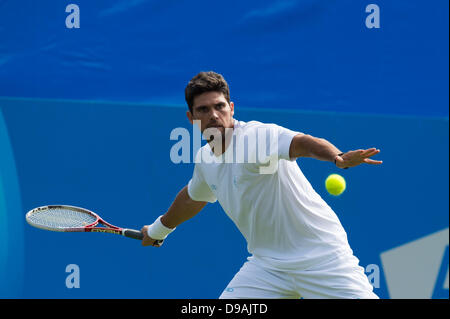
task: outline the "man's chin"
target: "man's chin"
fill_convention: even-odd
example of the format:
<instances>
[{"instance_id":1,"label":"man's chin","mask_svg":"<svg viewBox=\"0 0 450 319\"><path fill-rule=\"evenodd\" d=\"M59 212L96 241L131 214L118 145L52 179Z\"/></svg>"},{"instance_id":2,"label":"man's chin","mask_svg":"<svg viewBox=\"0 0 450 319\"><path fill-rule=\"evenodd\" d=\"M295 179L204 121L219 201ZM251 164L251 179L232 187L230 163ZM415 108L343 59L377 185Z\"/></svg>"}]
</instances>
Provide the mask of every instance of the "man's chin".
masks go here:
<instances>
[{"instance_id":1,"label":"man's chin","mask_svg":"<svg viewBox=\"0 0 450 319\"><path fill-rule=\"evenodd\" d=\"M220 137L222 139L224 137L225 133L225 128L222 126L215 126L213 127L209 127L205 129L202 133L205 139L210 140L212 141L214 138L214 136Z\"/></svg>"},{"instance_id":2,"label":"man's chin","mask_svg":"<svg viewBox=\"0 0 450 319\"><path fill-rule=\"evenodd\" d=\"M224 132L224 127L222 126L209 126L211 127L207 127L204 131L209 130L207 131L211 131L213 132L217 130L221 132Z\"/></svg>"}]
</instances>

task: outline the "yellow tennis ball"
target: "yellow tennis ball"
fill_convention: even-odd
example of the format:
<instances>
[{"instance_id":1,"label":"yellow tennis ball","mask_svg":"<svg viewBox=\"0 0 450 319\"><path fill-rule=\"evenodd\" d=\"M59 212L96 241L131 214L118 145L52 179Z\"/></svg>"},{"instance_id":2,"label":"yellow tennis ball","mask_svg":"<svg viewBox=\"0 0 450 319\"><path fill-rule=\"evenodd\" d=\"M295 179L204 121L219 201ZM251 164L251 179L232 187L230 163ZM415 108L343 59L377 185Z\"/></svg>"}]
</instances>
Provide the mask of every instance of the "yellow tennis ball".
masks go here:
<instances>
[{"instance_id":1,"label":"yellow tennis ball","mask_svg":"<svg viewBox=\"0 0 450 319\"><path fill-rule=\"evenodd\" d=\"M327 177L327 178L325 182L325 186L328 192L332 195L337 196L341 194L345 191L346 187L346 182L344 178L341 175L337 174L332 174Z\"/></svg>"}]
</instances>

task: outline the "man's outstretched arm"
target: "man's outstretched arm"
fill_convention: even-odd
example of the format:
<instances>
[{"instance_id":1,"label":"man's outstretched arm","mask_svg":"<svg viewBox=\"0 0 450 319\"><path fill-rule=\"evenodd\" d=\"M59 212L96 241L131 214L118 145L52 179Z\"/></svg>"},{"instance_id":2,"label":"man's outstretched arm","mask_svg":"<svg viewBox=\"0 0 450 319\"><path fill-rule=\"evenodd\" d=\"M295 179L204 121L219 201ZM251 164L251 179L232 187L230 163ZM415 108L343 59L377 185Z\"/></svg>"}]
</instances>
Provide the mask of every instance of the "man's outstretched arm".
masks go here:
<instances>
[{"instance_id":1,"label":"man's outstretched arm","mask_svg":"<svg viewBox=\"0 0 450 319\"><path fill-rule=\"evenodd\" d=\"M186 185L177 195L175 199L166 213L161 217L160 221L162 225L168 228L172 229L176 227L180 224L189 219L193 217L199 212L203 209L207 202L195 201L190 198L187 189ZM142 241L142 245L144 246L155 245L155 239L148 237L148 225L142 228L141 230L144 235L144 239Z\"/></svg>"},{"instance_id":2,"label":"man's outstretched arm","mask_svg":"<svg viewBox=\"0 0 450 319\"><path fill-rule=\"evenodd\" d=\"M363 163L370 164L381 164L382 161L373 160L369 158L379 153L381 151L375 148L361 149L345 152L340 151L339 149L328 141L322 138L318 138L305 134L298 134L293 139L290 146L289 154L291 158L304 157L309 157L324 161L336 162L336 166L340 168L354 167Z\"/></svg>"}]
</instances>

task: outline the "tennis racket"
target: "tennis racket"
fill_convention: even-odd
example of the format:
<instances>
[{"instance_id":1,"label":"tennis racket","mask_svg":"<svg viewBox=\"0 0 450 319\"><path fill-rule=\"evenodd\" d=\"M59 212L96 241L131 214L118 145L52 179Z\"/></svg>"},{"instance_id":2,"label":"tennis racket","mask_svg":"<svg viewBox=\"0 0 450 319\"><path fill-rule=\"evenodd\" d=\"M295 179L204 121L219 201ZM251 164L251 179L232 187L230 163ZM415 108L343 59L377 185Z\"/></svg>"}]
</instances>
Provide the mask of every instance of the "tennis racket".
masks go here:
<instances>
[{"instance_id":1,"label":"tennis racket","mask_svg":"<svg viewBox=\"0 0 450 319\"><path fill-rule=\"evenodd\" d=\"M103 220L100 216L93 212L83 208L65 205L50 205L35 208L29 211L26 215L26 221L32 226L45 230L63 232L95 232L116 234L135 239L142 240L144 236L140 231L132 229L121 228L113 225ZM162 244L163 240L158 241L154 244ZM97 227L101 225L106 227Z\"/></svg>"}]
</instances>

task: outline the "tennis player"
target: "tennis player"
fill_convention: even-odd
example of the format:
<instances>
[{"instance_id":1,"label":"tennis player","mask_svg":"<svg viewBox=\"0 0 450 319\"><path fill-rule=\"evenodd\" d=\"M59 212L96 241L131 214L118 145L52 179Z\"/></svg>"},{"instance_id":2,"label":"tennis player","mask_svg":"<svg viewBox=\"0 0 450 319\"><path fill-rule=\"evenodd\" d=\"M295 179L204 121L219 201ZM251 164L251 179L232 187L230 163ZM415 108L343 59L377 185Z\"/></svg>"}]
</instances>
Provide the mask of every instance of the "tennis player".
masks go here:
<instances>
[{"instance_id":1,"label":"tennis player","mask_svg":"<svg viewBox=\"0 0 450 319\"><path fill-rule=\"evenodd\" d=\"M156 219L153 224L142 228L144 246L161 246L159 240L163 240L180 224L196 215L208 202L212 203L218 200L224 210L247 240L250 256L222 293L219 298L378 298L373 292L373 288L348 243L347 235L335 213L314 190L297 165L296 158L307 157L330 162L340 168L348 168L363 164L381 164L382 162L370 158L380 152L377 148L362 149L343 152L326 140L284 128L274 124L266 124L255 121L244 122L234 119L234 103L230 101L229 87L222 75L212 72L199 72L188 84L185 90L185 96L189 109L187 116L191 123L196 122L208 143L198 151L192 179L177 195L167 212ZM245 161L207 161L202 159L228 157L232 150L244 148L247 152ZM263 140L272 137L267 143L246 143L239 137L257 135L252 133L266 131ZM255 152L267 155L253 161L249 160ZM266 152L256 151L259 144ZM210 134L212 130L216 130L216 134Z\"/></svg>"}]
</instances>

